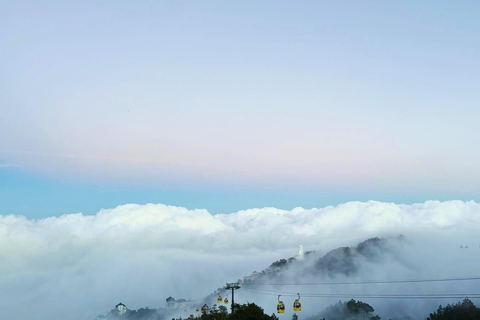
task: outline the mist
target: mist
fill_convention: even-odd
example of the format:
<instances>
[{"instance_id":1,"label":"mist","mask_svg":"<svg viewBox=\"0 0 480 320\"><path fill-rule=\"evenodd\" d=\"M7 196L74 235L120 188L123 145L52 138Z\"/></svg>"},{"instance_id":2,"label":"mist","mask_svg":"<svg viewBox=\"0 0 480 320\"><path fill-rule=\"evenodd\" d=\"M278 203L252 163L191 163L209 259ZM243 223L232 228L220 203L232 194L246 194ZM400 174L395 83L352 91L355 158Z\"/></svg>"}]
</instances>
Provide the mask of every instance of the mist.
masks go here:
<instances>
[{"instance_id":1,"label":"mist","mask_svg":"<svg viewBox=\"0 0 480 320\"><path fill-rule=\"evenodd\" d=\"M295 208L289 211L273 208L250 209L227 214L212 215L204 209L193 210L161 204L127 204L111 209L102 209L96 215L68 214L58 217L35 220L16 215L0 215L0 298L3 303L2 313L5 319L93 319L100 314L105 314L121 301L130 309L165 307L165 299L169 296L199 301L225 284L266 268L274 261L295 256L301 244L305 252L315 250L314 257L321 257L329 251L342 246L355 246L360 242L372 237L386 238L388 244L378 259L370 261L359 259L357 273L346 276L341 274L324 276L305 274L293 269L283 274L284 279L299 282L330 279L341 280L379 279L452 278L477 276L480 259L479 237L480 204L472 201L432 201L410 205L371 201L367 202L353 202L317 209ZM272 291L310 293L334 292L341 293L430 293L475 292L474 282L403 285L360 285L345 287L311 287L305 288L277 287ZM429 315L440 303L445 304L459 301L363 299L374 307L377 314L392 317ZM235 297L236 303L255 302L271 314L275 311L277 296L254 293L239 289ZM304 297L301 316L315 314L341 299ZM284 297L288 311L295 297ZM400 234L404 234L404 241L393 240ZM292 316L287 312L284 318Z\"/></svg>"}]
</instances>

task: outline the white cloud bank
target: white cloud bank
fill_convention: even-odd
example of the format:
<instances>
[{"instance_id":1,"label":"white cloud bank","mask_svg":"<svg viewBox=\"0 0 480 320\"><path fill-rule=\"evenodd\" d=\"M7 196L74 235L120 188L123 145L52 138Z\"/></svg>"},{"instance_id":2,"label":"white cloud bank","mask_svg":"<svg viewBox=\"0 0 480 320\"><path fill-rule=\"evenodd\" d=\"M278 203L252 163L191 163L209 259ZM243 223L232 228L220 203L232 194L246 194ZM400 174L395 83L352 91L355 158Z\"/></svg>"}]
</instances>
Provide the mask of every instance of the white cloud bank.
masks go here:
<instances>
[{"instance_id":1,"label":"white cloud bank","mask_svg":"<svg viewBox=\"0 0 480 320\"><path fill-rule=\"evenodd\" d=\"M126 204L113 209L103 210L92 216L73 214L32 221L22 216L6 215L0 216L0 300L2 304L2 319L93 319L97 314L105 313L120 301L133 309L148 306L152 308L163 307L165 300L169 295L191 299L201 298L227 281L233 281L255 270L261 270L275 260L295 255L301 243L306 250L328 251L339 246L352 246L369 237L405 235L410 239L421 240L429 250L422 250L423 260L417 256L423 264L441 255L447 257L453 267L439 266L440 259L422 269L413 262L415 257L409 262L419 275L468 276L477 269L480 255L480 204L475 202L449 201L445 202L431 201L419 204L407 205L371 201L355 202L319 209L296 208L290 211L273 208L251 209L228 214L211 215L207 210L192 210L160 204ZM459 245L470 245L469 254L459 249ZM432 273L429 267L436 268Z\"/></svg>"}]
</instances>

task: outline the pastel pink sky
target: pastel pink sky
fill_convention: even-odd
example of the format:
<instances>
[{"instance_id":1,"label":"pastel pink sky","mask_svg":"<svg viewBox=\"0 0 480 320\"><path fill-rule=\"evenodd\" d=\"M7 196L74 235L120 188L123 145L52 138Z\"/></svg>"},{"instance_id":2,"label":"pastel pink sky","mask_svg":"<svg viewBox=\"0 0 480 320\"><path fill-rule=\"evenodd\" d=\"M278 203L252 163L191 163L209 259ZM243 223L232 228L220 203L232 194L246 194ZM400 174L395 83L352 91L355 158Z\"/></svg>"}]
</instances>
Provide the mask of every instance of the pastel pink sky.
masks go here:
<instances>
[{"instance_id":1,"label":"pastel pink sky","mask_svg":"<svg viewBox=\"0 0 480 320\"><path fill-rule=\"evenodd\" d=\"M149 6L129 3L103 5L93 2L45 7L27 0L29 11L13 1L7 4L0 19L0 27L8 32L1 35L2 52L0 81L4 90L0 96L0 161L56 179L97 181L101 180L148 183L156 185L218 185L251 188L272 186L358 188L401 190L406 189L449 192L472 192L480 187L478 86L480 69L478 34L480 29L474 3L461 7L445 3L434 7L413 2L377 5L351 3L347 6L309 2L301 6L285 3L271 5L252 2L230 6L220 2L210 5L153 4Z\"/></svg>"}]
</instances>

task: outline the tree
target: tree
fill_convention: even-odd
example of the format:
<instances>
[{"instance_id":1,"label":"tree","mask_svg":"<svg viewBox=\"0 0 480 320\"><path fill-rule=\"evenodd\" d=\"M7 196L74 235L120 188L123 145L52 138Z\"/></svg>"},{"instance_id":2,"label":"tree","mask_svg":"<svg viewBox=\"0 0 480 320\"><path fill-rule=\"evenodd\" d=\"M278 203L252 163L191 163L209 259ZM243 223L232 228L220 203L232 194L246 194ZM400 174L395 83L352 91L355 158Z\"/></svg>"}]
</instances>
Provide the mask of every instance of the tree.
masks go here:
<instances>
[{"instance_id":1,"label":"tree","mask_svg":"<svg viewBox=\"0 0 480 320\"><path fill-rule=\"evenodd\" d=\"M253 303L247 303L249 304L238 305L235 309L235 313L231 314L229 318L229 320L273 320L277 317L275 315L275 318L269 316L265 314L263 308L262 308L257 305Z\"/></svg>"},{"instance_id":2,"label":"tree","mask_svg":"<svg viewBox=\"0 0 480 320\"><path fill-rule=\"evenodd\" d=\"M355 314L368 314L374 311L373 307L366 303L359 301L358 302L353 299L351 299L351 300L347 302L346 306L349 312Z\"/></svg>"},{"instance_id":3,"label":"tree","mask_svg":"<svg viewBox=\"0 0 480 320\"><path fill-rule=\"evenodd\" d=\"M351 301L345 302L340 301L337 303L328 307L322 312L317 316L317 319L321 317L330 320L360 319L376 320L380 320L380 317L372 314L374 311L373 307L366 303L360 301L356 301L352 299Z\"/></svg>"},{"instance_id":4,"label":"tree","mask_svg":"<svg viewBox=\"0 0 480 320\"><path fill-rule=\"evenodd\" d=\"M480 320L480 309L475 306L472 301L467 298L461 302L452 305L448 304L446 307L439 306L436 312L430 314L430 316L426 319L431 320L467 320Z\"/></svg>"},{"instance_id":5,"label":"tree","mask_svg":"<svg viewBox=\"0 0 480 320\"><path fill-rule=\"evenodd\" d=\"M218 308L218 312L221 313L227 314L228 312L228 311L227 307L226 307L222 305L221 304Z\"/></svg>"}]
</instances>

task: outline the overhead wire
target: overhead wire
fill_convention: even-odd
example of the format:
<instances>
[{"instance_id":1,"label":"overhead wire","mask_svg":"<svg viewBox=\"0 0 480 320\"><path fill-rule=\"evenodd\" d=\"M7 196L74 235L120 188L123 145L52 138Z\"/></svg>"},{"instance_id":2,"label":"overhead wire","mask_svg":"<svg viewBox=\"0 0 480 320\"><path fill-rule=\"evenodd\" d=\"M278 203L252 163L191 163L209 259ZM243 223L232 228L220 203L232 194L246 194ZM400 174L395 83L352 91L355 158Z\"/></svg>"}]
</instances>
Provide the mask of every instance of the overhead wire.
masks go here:
<instances>
[{"instance_id":1,"label":"overhead wire","mask_svg":"<svg viewBox=\"0 0 480 320\"><path fill-rule=\"evenodd\" d=\"M464 281L480 280L480 277L466 277L464 278L448 278L426 279L411 279L389 280L369 280L349 282L315 282L293 283L281 283L259 284L244 284L244 287L263 286L306 286L329 285L346 285L369 284L385 284L408 283L416 283L439 282Z\"/></svg>"},{"instance_id":2,"label":"overhead wire","mask_svg":"<svg viewBox=\"0 0 480 320\"><path fill-rule=\"evenodd\" d=\"M384 280L371 280L344 282L315 282L293 283L256 284L244 284L243 291L259 294L268 295L276 295L281 294L285 296L295 296L299 293L264 289L253 287L266 286L310 286L333 285L348 285L371 284L391 284L414 283L444 282L461 281L471 281L480 280L480 277L460 277L462 278L410 279ZM392 294L382 293L376 294L354 293L302 293L303 297L343 298L364 298L387 299L435 299L458 298L464 298L466 297L475 299L480 298L480 293L422 293Z\"/></svg>"},{"instance_id":3,"label":"overhead wire","mask_svg":"<svg viewBox=\"0 0 480 320\"><path fill-rule=\"evenodd\" d=\"M387 299L436 299L459 298L480 298L480 293L461 293L419 294L373 294L351 293L302 293L302 297L310 297L333 298L364 298ZM259 294L277 296L279 292L284 296L296 296L298 293L287 292L262 291L245 289L242 291L246 292Z\"/></svg>"}]
</instances>

